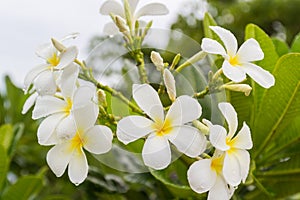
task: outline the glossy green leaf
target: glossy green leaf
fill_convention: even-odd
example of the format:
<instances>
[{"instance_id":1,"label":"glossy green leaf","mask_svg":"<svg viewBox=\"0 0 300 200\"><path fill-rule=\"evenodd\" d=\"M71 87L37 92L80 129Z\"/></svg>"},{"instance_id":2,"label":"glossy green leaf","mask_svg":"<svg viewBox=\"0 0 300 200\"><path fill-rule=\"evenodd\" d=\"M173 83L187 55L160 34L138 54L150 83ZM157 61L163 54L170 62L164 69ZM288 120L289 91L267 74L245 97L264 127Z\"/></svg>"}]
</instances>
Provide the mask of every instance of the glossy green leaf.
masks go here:
<instances>
[{"instance_id":1,"label":"glossy green leaf","mask_svg":"<svg viewBox=\"0 0 300 200\"><path fill-rule=\"evenodd\" d=\"M43 185L42 179L40 177L34 176L25 176L21 178L20 178L16 183L11 186L5 191L4 192L2 196L2 199L9 200L27 200L33 197L42 189Z\"/></svg>"},{"instance_id":2,"label":"glossy green leaf","mask_svg":"<svg viewBox=\"0 0 300 200\"><path fill-rule=\"evenodd\" d=\"M275 47L277 53L279 57L285 54L289 53L289 48L288 44L284 41L278 38L272 38L273 43Z\"/></svg>"},{"instance_id":3,"label":"glossy green leaf","mask_svg":"<svg viewBox=\"0 0 300 200\"><path fill-rule=\"evenodd\" d=\"M296 35L293 41L291 46L291 50L292 52L296 52L300 53L300 33L297 34L299 35Z\"/></svg>"},{"instance_id":4,"label":"glossy green leaf","mask_svg":"<svg viewBox=\"0 0 300 200\"><path fill-rule=\"evenodd\" d=\"M208 27L211 26L217 26L217 24L211 15L207 12L206 12L204 16L203 22L204 34L205 37L217 40L219 41L219 37Z\"/></svg>"},{"instance_id":5,"label":"glossy green leaf","mask_svg":"<svg viewBox=\"0 0 300 200\"><path fill-rule=\"evenodd\" d=\"M3 185L3 184L6 178L6 174L8 169L8 161L5 149L1 144L0 146L0 195L1 197L1 193Z\"/></svg>"},{"instance_id":6,"label":"glossy green leaf","mask_svg":"<svg viewBox=\"0 0 300 200\"><path fill-rule=\"evenodd\" d=\"M288 54L280 58L277 63L274 72L276 82L275 86L266 91L261 102L261 110L256 116L254 120L254 125L252 128L252 134L254 145L255 158L264 151L266 147L274 138L276 134L281 134L277 131L282 127L282 129L288 125L296 116L300 114L300 90L299 92L300 84L300 53L294 53L292 54ZM259 157L262 159L262 156Z\"/></svg>"},{"instance_id":7,"label":"glossy green leaf","mask_svg":"<svg viewBox=\"0 0 300 200\"><path fill-rule=\"evenodd\" d=\"M0 127L0 145L4 145L2 146L4 147L7 152L8 150L9 149L12 142L14 136L13 133L13 127L9 124L5 124Z\"/></svg>"},{"instance_id":8,"label":"glossy green leaf","mask_svg":"<svg viewBox=\"0 0 300 200\"><path fill-rule=\"evenodd\" d=\"M260 45L264 53L264 59L260 61L256 62L256 64L268 71L272 73L278 59L278 55L277 55L275 47L270 37L260 28L256 25L252 24L248 24L246 27L245 34L245 40L252 38L256 39ZM266 90L257 84L253 82L252 86L253 90L252 89L253 100L252 115L257 114L258 114L259 110L261 104L260 104L263 94ZM251 117L252 121L254 116Z\"/></svg>"}]
</instances>

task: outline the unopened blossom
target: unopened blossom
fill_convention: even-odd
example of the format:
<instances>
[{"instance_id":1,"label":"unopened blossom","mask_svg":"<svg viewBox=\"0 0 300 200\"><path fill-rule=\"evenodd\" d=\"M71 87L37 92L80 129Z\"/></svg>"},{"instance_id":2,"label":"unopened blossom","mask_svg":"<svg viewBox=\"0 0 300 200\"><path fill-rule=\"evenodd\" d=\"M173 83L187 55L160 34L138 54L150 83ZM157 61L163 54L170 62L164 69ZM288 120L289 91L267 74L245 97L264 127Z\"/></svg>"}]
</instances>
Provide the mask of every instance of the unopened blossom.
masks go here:
<instances>
[{"instance_id":1,"label":"unopened blossom","mask_svg":"<svg viewBox=\"0 0 300 200\"><path fill-rule=\"evenodd\" d=\"M242 92L246 95L244 96L249 96L252 90L252 87L247 84L225 84L220 87L222 88L233 91L240 92Z\"/></svg>"},{"instance_id":2,"label":"unopened blossom","mask_svg":"<svg viewBox=\"0 0 300 200\"><path fill-rule=\"evenodd\" d=\"M38 97L36 104L33 111L32 118L37 119L46 117L39 126L37 136L38 134L38 142L43 145L52 145L56 139L67 139L74 136L76 129L74 120L73 111L89 104L94 107L95 112L98 112L98 107L94 101L96 93L95 87L85 86L76 87L76 82L79 70L78 68L74 68L74 72L71 67L64 71L60 85L61 89L61 97L57 96L53 96L47 95Z\"/></svg>"},{"instance_id":3,"label":"unopened blossom","mask_svg":"<svg viewBox=\"0 0 300 200\"><path fill-rule=\"evenodd\" d=\"M163 75L164 84L165 84L167 91L169 97L171 101L175 101L176 99L176 89L175 80L173 74L167 69L165 69Z\"/></svg>"},{"instance_id":4,"label":"unopened blossom","mask_svg":"<svg viewBox=\"0 0 300 200\"><path fill-rule=\"evenodd\" d=\"M145 143L142 151L142 155L145 165L155 169L165 169L171 162L171 151L169 141L181 152L191 157L195 157L203 153L206 147L206 137L201 133L197 129L186 124L200 117L202 109L199 103L194 99L188 96L180 96L174 101L166 115L164 113L164 109L157 93L149 84L133 84L133 97L136 102L149 118L141 116L128 116L119 121L117 128L117 136L119 140L125 144L132 142L140 138L146 137Z\"/></svg>"},{"instance_id":5,"label":"unopened blossom","mask_svg":"<svg viewBox=\"0 0 300 200\"><path fill-rule=\"evenodd\" d=\"M26 94L32 83L35 89L39 95L54 95L57 90L56 80L58 76L58 72L69 66L76 59L78 52L77 48L73 46L68 48L62 53L58 52L55 47L51 44L48 44L40 46L36 52L38 56L45 60L45 63L38 66L32 69L26 76L24 82L24 89Z\"/></svg>"},{"instance_id":6,"label":"unopened blossom","mask_svg":"<svg viewBox=\"0 0 300 200\"><path fill-rule=\"evenodd\" d=\"M219 37L222 41L225 47L225 49L220 43L213 39L205 38L202 41L201 47L203 51L208 53L221 55L225 59L222 65L222 69L225 76L231 80L238 83L246 79L246 73L256 82L260 85L265 88L269 88L275 84L275 80L273 75L269 72L251 62L258 61L264 59L264 54L259 44L256 40L252 38L247 40L243 43L239 49L235 36L229 31L225 29L218 26L210 26L210 29L214 31Z\"/></svg>"},{"instance_id":7,"label":"unopened blossom","mask_svg":"<svg viewBox=\"0 0 300 200\"><path fill-rule=\"evenodd\" d=\"M100 125L94 125L98 116L98 112L95 112L94 106L90 104L74 111L74 117L76 133L73 137L67 140L55 140L55 146L51 148L47 154L47 158L46 159L49 166L56 176L59 177L63 175L68 165L68 174L70 181L76 185L78 185L83 182L86 178L88 173L88 164L86 156L83 149L84 149L94 154L102 154L107 152L111 149L112 145L112 141L113 137L112 132L108 127Z\"/></svg>"},{"instance_id":8,"label":"unopened blossom","mask_svg":"<svg viewBox=\"0 0 300 200\"><path fill-rule=\"evenodd\" d=\"M139 2L139 0L128 0L128 2L130 9L130 14L132 18L131 21L133 27L132 28L134 27L137 20L141 17L145 16L162 15L168 14L169 12L167 8L164 4L160 3L150 3L145 5L139 9L137 10L136 8ZM126 20L124 8L122 4L115 0L106 0L102 5L100 9L100 13L103 15L108 15L113 14L118 16L122 18L122 21L126 22ZM107 23L104 28L104 32L108 33L109 34L114 34L118 33L118 31L115 24L113 23Z\"/></svg>"},{"instance_id":9,"label":"unopened blossom","mask_svg":"<svg viewBox=\"0 0 300 200\"><path fill-rule=\"evenodd\" d=\"M213 157L208 159L202 159L193 163L189 168L187 172L187 176L190 187L196 192L202 194L200 193L208 192L208 200L218 200L220 199L225 200L229 200L233 194L234 188L227 183L222 174L224 158L224 153L216 151Z\"/></svg>"},{"instance_id":10,"label":"unopened blossom","mask_svg":"<svg viewBox=\"0 0 300 200\"><path fill-rule=\"evenodd\" d=\"M164 64L163 59L159 53L154 51L152 51L151 54L150 58L152 62L156 67L156 68L158 71L162 71L164 68Z\"/></svg>"},{"instance_id":11,"label":"unopened blossom","mask_svg":"<svg viewBox=\"0 0 300 200\"><path fill-rule=\"evenodd\" d=\"M229 130L228 134L225 128L219 125L213 125L207 120L204 121L208 126L210 130L209 139L212 145L218 150L225 152L224 161L222 172L227 183L232 186L238 186L242 180L244 183L249 173L250 161L250 155L247 150L251 149L253 145L251 137L251 133L248 125L244 122L242 127L240 131L236 134L238 123L237 114L233 107L230 103L219 103L219 108L221 112L225 118L227 122Z\"/></svg>"}]
</instances>

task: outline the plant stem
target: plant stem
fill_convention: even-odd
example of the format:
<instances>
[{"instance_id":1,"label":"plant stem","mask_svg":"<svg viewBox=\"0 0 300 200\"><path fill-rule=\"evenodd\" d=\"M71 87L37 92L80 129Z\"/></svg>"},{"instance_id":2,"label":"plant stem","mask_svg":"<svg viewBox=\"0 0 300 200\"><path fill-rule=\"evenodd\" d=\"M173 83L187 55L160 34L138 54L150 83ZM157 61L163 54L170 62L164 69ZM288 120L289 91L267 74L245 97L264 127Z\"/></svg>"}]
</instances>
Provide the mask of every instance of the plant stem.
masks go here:
<instances>
[{"instance_id":1,"label":"plant stem","mask_svg":"<svg viewBox=\"0 0 300 200\"><path fill-rule=\"evenodd\" d=\"M90 70L84 70L84 77L88 80L95 84L95 86L99 89L101 89L109 93L113 96L117 97L118 98L126 104L132 109L132 111L142 115L144 115L143 111L133 103L120 92L106 85L103 85L96 80L93 76Z\"/></svg>"},{"instance_id":2,"label":"plant stem","mask_svg":"<svg viewBox=\"0 0 300 200\"><path fill-rule=\"evenodd\" d=\"M206 52L201 51L199 52L198 53L194 55L178 67L178 68L174 71L179 72L185 68L205 58L207 54Z\"/></svg>"},{"instance_id":3,"label":"plant stem","mask_svg":"<svg viewBox=\"0 0 300 200\"><path fill-rule=\"evenodd\" d=\"M134 57L137 63L138 71L139 71L140 81L143 83L148 83L148 79L145 67L144 56L143 52L140 49L135 55L134 53Z\"/></svg>"},{"instance_id":4,"label":"plant stem","mask_svg":"<svg viewBox=\"0 0 300 200\"><path fill-rule=\"evenodd\" d=\"M194 97L198 99L203 98L209 93L209 89L207 86L204 90L198 93L196 93L195 92Z\"/></svg>"}]
</instances>

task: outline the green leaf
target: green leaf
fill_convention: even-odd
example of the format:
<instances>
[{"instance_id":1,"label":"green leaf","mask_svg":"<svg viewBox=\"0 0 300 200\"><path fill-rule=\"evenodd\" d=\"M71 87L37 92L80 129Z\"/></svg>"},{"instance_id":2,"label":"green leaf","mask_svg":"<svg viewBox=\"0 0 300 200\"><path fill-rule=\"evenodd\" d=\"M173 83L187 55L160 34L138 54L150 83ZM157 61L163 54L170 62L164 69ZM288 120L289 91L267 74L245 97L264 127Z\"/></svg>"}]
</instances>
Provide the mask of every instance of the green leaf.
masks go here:
<instances>
[{"instance_id":1,"label":"green leaf","mask_svg":"<svg viewBox=\"0 0 300 200\"><path fill-rule=\"evenodd\" d=\"M277 55L275 47L271 39L262 29L257 26L253 24L249 24L246 26L245 35L245 40L252 38L256 39L260 45L264 53L264 59L260 61L256 62L256 64L268 71L272 73L278 59L278 55ZM266 90L257 84L253 82L252 86L253 106L252 108L253 110L252 114L256 114L259 112L260 104L263 94ZM251 119L253 120L253 115Z\"/></svg>"},{"instance_id":2,"label":"green leaf","mask_svg":"<svg viewBox=\"0 0 300 200\"><path fill-rule=\"evenodd\" d=\"M276 134L280 135L281 134L278 130L283 130L296 116L300 114L300 65L299 67L300 59L300 53L291 53L293 54L288 54L280 58L277 63L274 72L275 82L276 80L275 86L266 91L264 95L260 105L261 109L254 119L254 125L252 128L252 133L254 145L253 151L255 152L254 157L260 155L259 159L263 160L262 152L266 150L266 148L274 138Z\"/></svg>"},{"instance_id":3,"label":"green leaf","mask_svg":"<svg viewBox=\"0 0 300 200\"><path fill-rule=\"evenodd\" d=\"M1 194L2 188L4 180L6 179L6 175L8 168L8 161L5 149L1 144L0 147L0 196Z\"/></svg>"},{"instance_id":4,"label":"green leaf","mask_svg":"<svg viewBox=\"0 0 300 200\"><path fill-rule=\"evenodd\" d=\"M21 89L17 87L12 83L11 79L7 76L5 78L6 85L7 101L7 102L9 106L9 109L7 109L6 117L8 121L9 122L13 124L22 121L22 122L25 120L21 113L23 105L26 99L26 97Z\"/></svg>"},{"instance_id":5,"label":"green leaf","mask_svg":"<svg viewBox=\"0 0 300 200\"><path fill-rule=\"evenodd\" d=\"M300 33L298 33L295 37L293 41L291 46L291 50L292 52L296 52L300 53Z\"/></svg>"},{"instance_id":6,"label":"green leaf","mask_svg":"<svg viewBox=\"0 0 300 200\"><path fill-rule=\"evenodd\" d=\"M4 148L6 152L7 152L10 147L14 136L13 131L13 127L9 124L5 124L0 127L0 145L3 145Z\"/></svg>"},{"instance_id":7,"label":"green leaf","mask_svg":"<svg viewBox=\"0 0 300 200\"><path fill-rule=\"evenodd\" d=\"M287 126L280 126L277 132L280 134L275 134L273 139L271 143L267 146L265 151L267 152L265 156L263 157L267 160L271 159L272 160L277 159L277 160L285 158L295 154L295 152L293 148L295 145L299 144L300 138L300 125L299 120L300 122L300 116L296 116ZM300 152L296 152L299 153L300 155Z\"/></svg>"},{"instance_id":8,"label":"green leaf","mask_svg":"<svg viewBox=\"0 0 300 200\"><path fill-rule=\"evenodd\" d=\"M21 178L20 178L17 182L7 189L3 194L2 199L9 200L27 200L34 197L42 188L43 187L43 183L41 178L36 176L25 176Z\"/></svg>"},{"instance_id":9,"label":"green leaf","mask_svg":"<svg viewBox=\"0 0 300 200\"><path fill-rule=\"evenodd\" d=\"M10 157L12 157L16 150L16 147L24 132L24 124L20 123L19 123L15 125L14 124L13 130L13 134L14 136L9 149L8 152L7 152Z\"/></svg>"},{"instance_id":10,"label":"green leaf","mask_svg":"<svg viewBox=\"0 0 300 200\"><path fill-rule=\"evenodd\" d=\"M278 38L272 38L273 43L276 49L276 51L279 56L281 56L285 54L289 53L289 48L288 44L284 41Z\"/></svg>"},{"instance_id":11,"label":"green leaf","mask_svg":"<svg viewBox=\"0 0 300 200\"><path fill-rule=\"evenodd\" d=\"M211 15L207 12L206 12L204 16L203 22L204 34L205 37L213 39L220 41L219 37L208 27L211 26L217 26L217 24Z\"/></svg>"},{"instance_id":12,"label":"green leaf","mask_svg":"<svg viewBox=\"0 0 300 200\"><path fill-rule=\"evenodd\" d=\"M150 170L150 172L153 176L164 184L170 191L173 195L179 198L194 197L192 198L199 199L205 199L206 195L205 193L203 194L198 194L192 191L188 184L187 180L187 176L186 174L188 169L186 165L180 160L176 160L178 161L173 162L169 167L163 170L156 171L154 170Z\"/></svg>"}]
</instances>

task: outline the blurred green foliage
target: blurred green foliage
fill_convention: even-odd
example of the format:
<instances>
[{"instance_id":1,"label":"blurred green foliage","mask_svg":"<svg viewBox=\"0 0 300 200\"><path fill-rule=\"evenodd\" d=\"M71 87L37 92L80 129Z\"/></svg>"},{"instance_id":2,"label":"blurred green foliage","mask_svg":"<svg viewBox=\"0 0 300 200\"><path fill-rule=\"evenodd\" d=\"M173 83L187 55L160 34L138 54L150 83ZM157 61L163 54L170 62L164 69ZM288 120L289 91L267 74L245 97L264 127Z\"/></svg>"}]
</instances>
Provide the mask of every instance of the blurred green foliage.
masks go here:
<instances>
[{"instance_id":1,"label":"blurred green foliage","mask_svg":"<svg viewBox=\"0 0 300 200\"><path fill-rule=\"evenodd\" d=\"M300 20L299 10L300 10L300 0L208 0L209 6L208 10L219 25L232 31L237 37L240 43L242 42L244 37L244 28L247 24L252 23L257 25L263 29L269 36L276 36L287 41L290 44L295 36L300 30L299 24ZM189 13L180 14L178 17L177 22L172 25L171 29L178 29L198 41L200 41L203 36L201 29L201 19L197 17L202 0L196 0L185 5L185 7L189 7Z\"/></svg>"}]
</instances>

